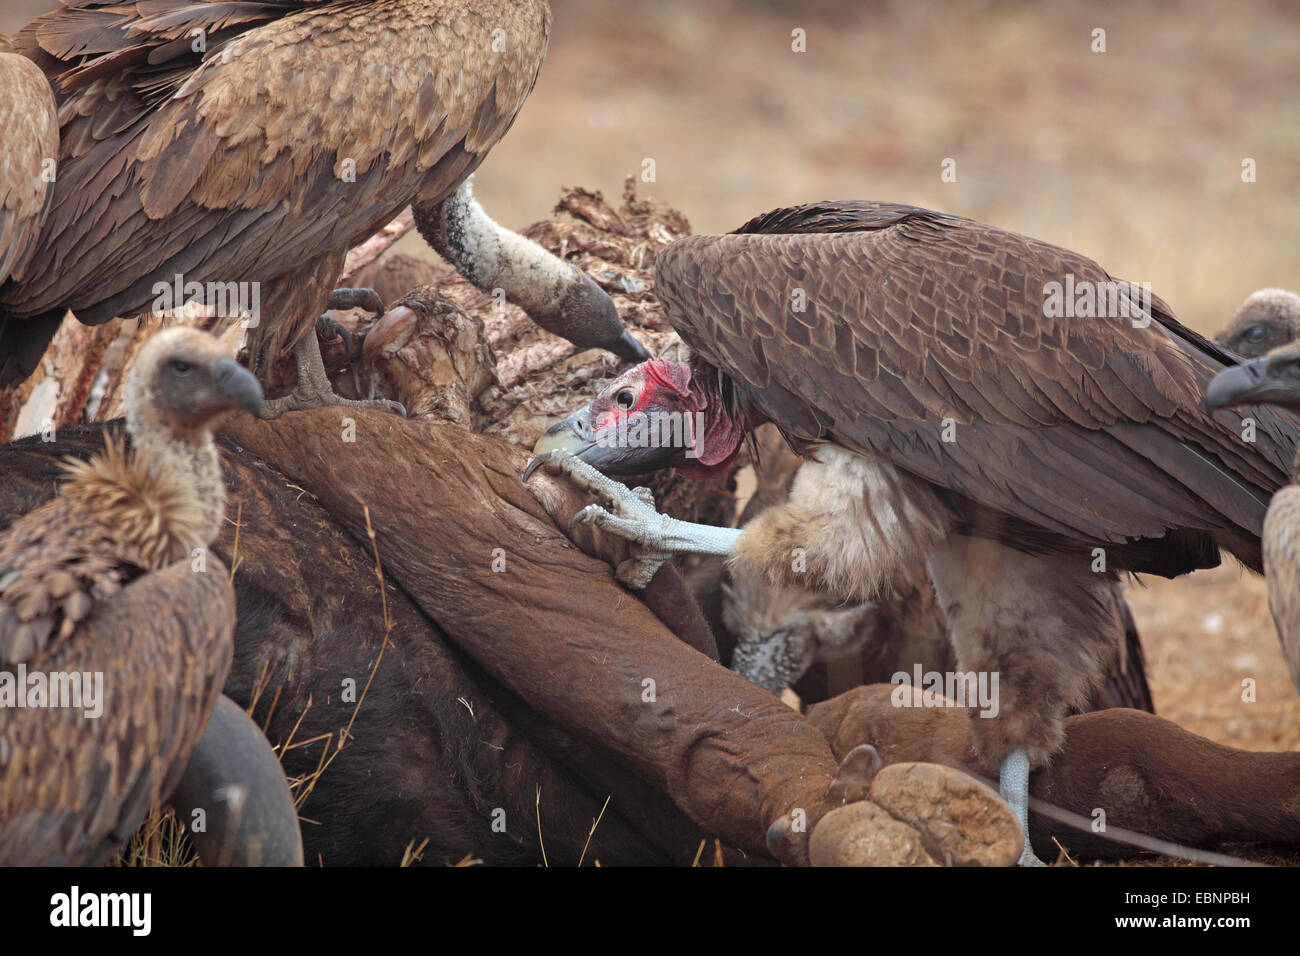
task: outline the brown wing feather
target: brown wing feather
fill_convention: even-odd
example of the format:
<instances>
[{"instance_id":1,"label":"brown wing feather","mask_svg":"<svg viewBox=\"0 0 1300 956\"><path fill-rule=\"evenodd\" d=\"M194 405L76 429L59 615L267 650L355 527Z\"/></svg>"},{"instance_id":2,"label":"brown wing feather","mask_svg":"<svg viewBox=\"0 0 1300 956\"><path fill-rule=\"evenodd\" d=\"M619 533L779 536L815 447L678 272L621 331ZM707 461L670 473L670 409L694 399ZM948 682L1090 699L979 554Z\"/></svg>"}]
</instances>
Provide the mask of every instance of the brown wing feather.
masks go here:
<instances>
[{"instance_id":1,"label":"brown wing feather","mask_svg":"<svg viewBox=\"0 0 1300 956\"><path fill-rule=\"evenodd\" d=\"M1132 320L1045 316L1045 287L1048 282L1112 281L1093 260L1052 245L964 219L891 203L827 203L776 212L743 226L740 235L688 237L669 246L658 257L658 292L677 329L696 354L732 377L744 399L774 421L796 445L832 441L859 451L876 453L948 492L957 511L997 513L1010 534L1045 547L1099 543L1136 569L1172 574L1217 562L1216 540L1258 570L1260 530L1270 494L1285 481L1290 449L1300 434L1291 416L1255 408L1256 441L1245 443L1237 413L1208 416L1199 407L1204 384L1231 359L1180 323L1165 303L1153 296L1150 325L1135 329ZM943 441L943 421L954 422L956 441ZM796 289L806 296L805 312L791 308Z\"/></svg>"},{"instance_id":2,"label":"brown wing feather","mask_svg":"<svg viewBox=\"0 0 1300 956\"><path fill-rule=\"evenodd\" d=\"M124 583L144 571L120 559L116 529L81 498L66 495L58 497L16 522L0 546L0 667L32 661L62 645L100 602L117 595Z\"/></svg>"},{"instance_id":3,"label":"brown wing feather","mask_svg":"<svg viewBox=\"0 0 1300 956\"><path fill-rule=\"evenodd\" d=\"M49 185L44 164L57 158L59 143L58 123L53 95L43 74L33 63L19 55L0 52L0 150L0 250L0 285L11 276L20 276L31 253L45 213Z\"/></svg>"},{"instance_id":4,"label":"brown wing feather","mask_svg":"<svg viewBox=\"0 0 1300 956\"><path fill-rule=\"evenodd\" d=\"M181 273L187 280L272 283L327 253L340 252L363 239L417 197L435 199L455 189L506 132L534 83L546 49L551 14L544 0L514 3L503 0L397 0L198 4L184 0L145 0L99 9L87 2L40 17L17 38L22 50L40 64L58 89L64 125L58 188L41 236L43 268L0 293L0 306L25 316L66 305L88 324L147 309L155 299L154 285ZM208 47L200 54L176 40L206 29ZM254 330L254 338L275 334L273 320ZM283 319L308 329L316 315Z\"/></svg>"},{"instance_id":5,"label":"brown wing feather","mask_svg":"<svg viewBox=\"0 0 1300 956\"><path fill-rule=\"evenodd\" d=\"M153 468L133 450L127 452L119 440L107 437L103 453L86 462L69 459L64 466L66 481L59 496L17 520L0 539L0 665L31 661L68 639L99 603L114 596L124 583L188 555L206 539L206 508L192 508L192 491L186 483L174 480L166 469Z\"/></svg>"},{"instance_id":6,"label":"brown wing feather","mask_svg":"<svg viewBox=\"0 0 1300 956\"><path fill-rule=\"evenodd\" d=\"M205 573L195 573L185 561L133 581L82 623L70 640L40 658L40 670L46 674L100 672L103 676L102 715L91 718L78 707L8 709L0 728L0 865L96 865L104 863L138 826L149 809L164 800L177 783L210 718L231 662L235 607L228 572L212 559Z\"/></svg>"}]
</instances>

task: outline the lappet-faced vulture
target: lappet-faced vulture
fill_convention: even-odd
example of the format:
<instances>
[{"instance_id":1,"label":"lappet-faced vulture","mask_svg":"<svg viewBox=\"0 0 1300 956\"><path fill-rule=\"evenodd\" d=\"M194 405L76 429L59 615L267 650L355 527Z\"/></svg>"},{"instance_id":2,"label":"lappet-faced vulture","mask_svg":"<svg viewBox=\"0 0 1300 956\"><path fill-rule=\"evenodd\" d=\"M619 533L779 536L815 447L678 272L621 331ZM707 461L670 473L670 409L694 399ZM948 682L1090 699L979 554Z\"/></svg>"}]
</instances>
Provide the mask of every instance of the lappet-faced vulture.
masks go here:
<instances>
[{"instance_id":1,"label":"lappet-faced vulture","mask_svg":"<svg viewBox=\"0 0 1300 956\"><path fill-rule=\"evenodd\" d=\"M0 769L0 864L58 864L103 863L137 827L147 811L173 790L208 725L231 662L235 604L228 571L206 549L223 528L225 491L211 426L228 411L241 407L256 411L262 395L254 375L224 355L218 340L196 329L176 328L159 333L143 345L128 381L127 425L131 447L109 442L101 456L67 465L67 481L58 496L15 522L0 540Z\"/></svg>"},{"instance_id":2,"label":"lappet-faced vulture","mask_svg":"<svg viewBox=\"0 0 1300 956\"><path fill-rule=\"evenodd\" d=\"M63 0L62 8L37 18L16 37L16 48L42 68L55 90L62 122L57 181L31 264L21 279L0 287L0 386L28 375L67 309L90 326L118 316L176 308L196 298L222 315L253 314L247 345L256 364L296 347L300 377L296 392L264 413L342 401L328 389L312 329L327 306L377 305L375 296L333 290L348 252L414 201L421 231L475 283L504 291L540 323L585 347L603 346L637 361L648 356L622 328L609 297L572 266L496 225L474 201L467 179L513 121L536 80L546 49L552 15L545 0L236 0L198 3L186 0Z\"/></svg>"},{"instance_id":3,"label":"lappet-faced vulture","mask_svg":"<svg viewBox=\"0 0 1300 956\"><path fill-rule=\"evenodd\" d=\"M619 513L591 505L584 518L642 543L650 566L670 551L730 553L732 562L774 582L808 586L857 601L873 596L905 565L926 561L963 671L1000 679L998 716L972 722L984 769L999 768L1004 791L1025 821L1028 773L1060 747L1064 716L1099 680L1112 632L1106 593L1123 571L1175 575L1218 564L1222 547L1259 572L1260 534L1269 497L1283 482L1300 427L1289 417L1260 409L1255 443L1243 443L1228 416L1214 417L1201 408L1202 390L1232 358L1178 322L1165 302L1115 280L1093 260L1056 246L951 215L886 202L830 202L776 210L725 236L691 236L660 251L656 290L693 357L690 365L653 360L624 374L568 424L567 446L581 456L551 455L547 467L577 475ZM732 458L748 430L769 419L808 461L790 500L740 531L677 523L595 470L632 475L675 464L688 474L705 474Z\"/></svg>"}]
</instances>

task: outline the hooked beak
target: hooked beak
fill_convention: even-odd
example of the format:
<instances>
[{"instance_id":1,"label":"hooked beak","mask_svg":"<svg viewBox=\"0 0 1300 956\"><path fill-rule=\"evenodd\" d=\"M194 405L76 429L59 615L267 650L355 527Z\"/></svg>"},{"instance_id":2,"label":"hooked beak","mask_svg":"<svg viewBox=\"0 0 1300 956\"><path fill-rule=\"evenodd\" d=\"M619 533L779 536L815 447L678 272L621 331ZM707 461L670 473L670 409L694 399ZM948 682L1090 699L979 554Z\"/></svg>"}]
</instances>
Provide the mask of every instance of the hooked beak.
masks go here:
<instances>
[{"instance_id":1,"label":"hooked beak","mask_svg":"<svg viewBox=\"0 0 1300 956\"><path fill-rule=\"evenodd\" d=\"M236 406L257 415L260 411L263 398L262 390L255 376L246 368L229 358L222 358L215 363L213 371L213 381L219 394Z\"/></svg>"},{"instance_id":2,"label":"hooked beak","mask_svg":"<svg viewBox=\"0 0 1300 956\"><path fill-rule=\"evenodd\" d=\"M588 408L585 407L567 418L554 424L545 431L535 444L533 451L535 456L528 464L521 479L526 483L535 471L555 452L568 452L586 461L584 455L597 444L590 434Z\"/></svg>"},{"instance_id":3,"label":"hooked beak","mask_svg":"<svg viewBox=\"0 0 1300 956\"><path fill-rule=\"evenodd\" d=\"M1208 412L1248 404L1277 404L1293 408L1295 401L1294 390L1271 376L1266 355L1220 371L1207 385L1203 403Z\"/></svg>"},{"instance_id":4,"label":"hooked beak","mask_svg":"<svg viewBox=\"0 0 1300 956\"><path fill-rule=\"evenodd\" d=\"M526 468L523 477L524 482L555 452L567 452L591 465L604 474L614 476L642 475L671 465L675 451L669 446L660 447L620 444L617 432L611 427L595 433L592 429L590 411L588 406L549 427L533 447L535 457Z\"/></svg>"}]
</instances>

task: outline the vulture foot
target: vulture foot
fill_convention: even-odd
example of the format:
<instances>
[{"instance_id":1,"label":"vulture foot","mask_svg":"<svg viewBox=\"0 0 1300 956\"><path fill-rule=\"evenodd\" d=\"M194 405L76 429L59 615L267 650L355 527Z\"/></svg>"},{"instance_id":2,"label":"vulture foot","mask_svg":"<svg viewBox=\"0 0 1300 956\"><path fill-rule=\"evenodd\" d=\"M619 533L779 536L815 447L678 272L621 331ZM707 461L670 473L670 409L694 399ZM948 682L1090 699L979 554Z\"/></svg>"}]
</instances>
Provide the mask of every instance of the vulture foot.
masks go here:
<instances>
[{"instance_id":1,"label":"vulture foot","mask_svg":"<svg viewBox=\"0 0 1300 956\"><path fill-rule=\"evenodd\" d=\"M342 323L326 314L320 316L317 320L315 328L316 335L330 338L337 337L343 340L346 352L350 359L352 353L353 339L351 332Z\"/></svg>"},{"instance_id":2,"label":"vulture foot","mask_svg":"<svg viewBox=\"0 0 1300 956\"><path fill-rule=\"evenodd\" d=\"M536 457L524 472L524 482L540 467L550 474L567 478L604 503L586 506L573 517L569 527L578 522L594 526L631 542L639 547L640 553L634 558L622 563L617 570L618 579L634 589L643 589L666 559L677 553L729 554L741 530L685 522L657 512L649 489L642 487L632 489L604 475L587 463L567 452L557 451Z\"/></svg>"},{"instance_id":3,"label":"vulture foot","mask_svg":"<svg viewBox=\"0 0 1300 956\"><path fill-rule=\"evenodd\" d=\"M1018 863L1019 866L1047 866L1044 862L1035 855L1030 839L1028 821L1029 775L1029 761L1027 752L1024 747L1019 747L1008 755L1001 764L999 787L1000 793L1010 806L1022 828L1024 840L1024 847Z\"/></svg>"},{"instance_id":4,"label":"vulture foot","mask_svg":"<svg viewBox=\"0 0 1300 956\"><path fill-rule=\"evenodd\" d=\"M319 344L315 334L308 334L295 349L298 371L298 383L290 394L282 398L262 402L261 418L269 419L277 418L286 412L334 405L341 406L384 408L405 416L405 408L399 403L385 399L346 399L336 394L332 388L322 362ZM340 290L361 292L366 290Z\"/></svg>"},{"instance_id":5,"label":"vulture foot","mask_svg":"<svg viewBox=\"0 0 1300 956\"><path fill-rule=\"evenodd\" d=\"M370 312L376 316L381 316L386 311L386 307L382 299L373 288L340 288L332 291L329 298L327 309L341 311L360 308Z\"/></svg>"},{"instance_id":6,"label":"vulture foot","mask_svg":"<svg viewBox=\"0 0 1300 956\"><path fill-rule=\"evenodd\" d=\"M345 287L332 290L327 303L327 311L346 311L354 309L362 309L369 312L377 319L383 316L386 311L386 306L376 290L365 287L357 288ZM350 361L352 356L353 336L346 326L327 314L323 314L316 321L316 333L330 338L335 337L341 338L345 345L345 353Z\"/></svg>"}]
</instances>

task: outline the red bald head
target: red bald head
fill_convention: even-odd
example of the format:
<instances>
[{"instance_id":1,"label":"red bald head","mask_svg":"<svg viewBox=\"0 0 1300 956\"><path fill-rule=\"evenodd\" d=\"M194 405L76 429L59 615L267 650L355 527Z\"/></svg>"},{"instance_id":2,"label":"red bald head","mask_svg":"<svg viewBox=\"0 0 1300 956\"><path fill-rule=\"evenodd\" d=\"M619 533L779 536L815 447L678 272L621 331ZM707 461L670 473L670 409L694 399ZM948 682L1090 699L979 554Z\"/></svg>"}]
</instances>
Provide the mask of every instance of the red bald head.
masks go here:
<instances>
[{"instance_id":1,"label":"red bald head","mask_svg":"<svg viewBox=\"0 0 1300 956\"><path fill-rule=\"evenodd\" d=\"M722 399L716 376L694 376L688 365L656 358L626 371L602 391L588 407L550 429L537 448L565 447L602 471L614 475L639 474L674 466L690 477L703 478L722 470L736 453L749 426L733 419Z\"/></svg>"}]
</instances>

